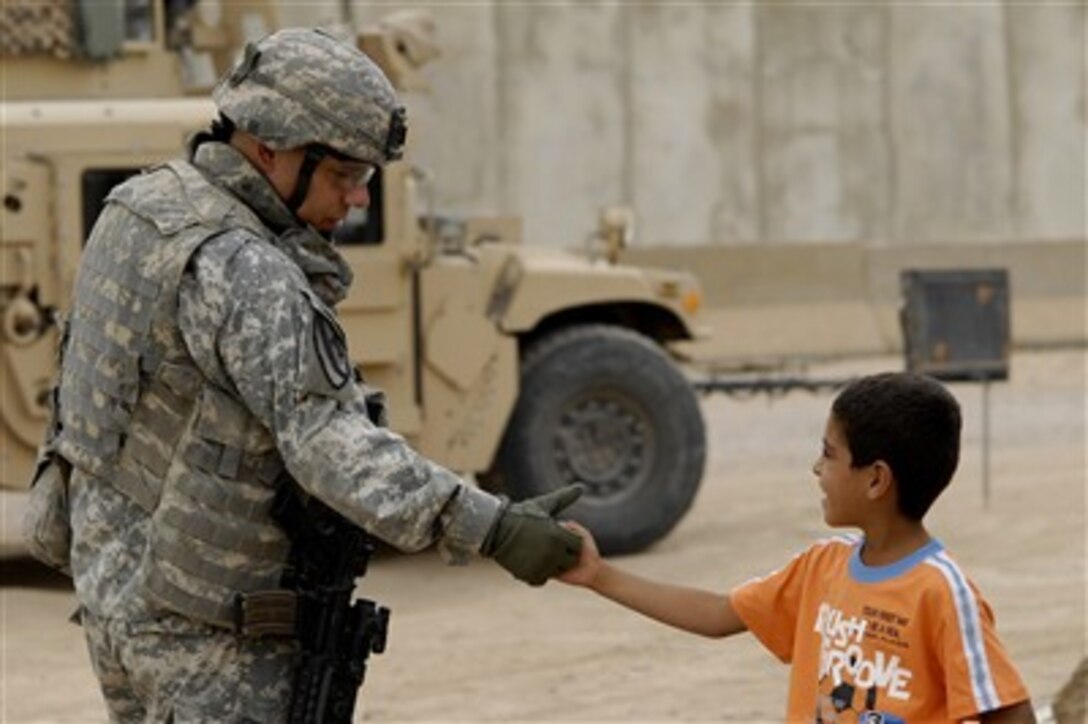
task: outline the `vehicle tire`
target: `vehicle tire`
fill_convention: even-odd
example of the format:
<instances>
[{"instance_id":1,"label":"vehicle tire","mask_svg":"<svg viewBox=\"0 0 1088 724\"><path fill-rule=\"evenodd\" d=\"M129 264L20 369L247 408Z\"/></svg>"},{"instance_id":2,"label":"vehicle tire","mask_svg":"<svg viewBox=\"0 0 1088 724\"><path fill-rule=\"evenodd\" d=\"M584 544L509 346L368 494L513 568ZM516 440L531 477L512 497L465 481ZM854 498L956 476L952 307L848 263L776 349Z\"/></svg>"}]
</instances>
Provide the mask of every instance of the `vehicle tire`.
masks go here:
<instances>
[{"instance_id":1,"label":"vehicle tire","mask_svg":"<svg viewBox=\"0 0 1088 724\"><path fill-rule=\"evenodd\" d=\"M687 380L658 345L636 332L608 325L586 325L559 330L531 345L523 358L520 395L504 436L492 470L482 476L516 500L536 496L577 481L587 486L585 494L566 514L591 529L603 554L622 554L642 550L668 533L689 509L701 482L705 460L705 428L695 393Z\"/></svg>"}]
</instances>

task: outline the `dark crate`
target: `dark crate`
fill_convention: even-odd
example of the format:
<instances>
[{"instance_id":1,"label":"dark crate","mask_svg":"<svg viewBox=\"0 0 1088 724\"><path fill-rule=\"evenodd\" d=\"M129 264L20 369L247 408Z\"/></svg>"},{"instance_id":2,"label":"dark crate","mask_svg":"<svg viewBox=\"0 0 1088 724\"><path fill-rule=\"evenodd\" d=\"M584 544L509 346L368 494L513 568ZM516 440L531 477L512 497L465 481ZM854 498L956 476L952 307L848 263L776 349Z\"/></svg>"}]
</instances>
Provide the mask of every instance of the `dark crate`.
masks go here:
<instances>
[{"instance_id":1,"label":"dark crate","mask_svg":"<svg viewBox=\"0 0 1088 724\"><path fill-rule=\"evenodd\" d=\"M907 369L945 380L1003 380L1008 378L1010 335L1009 288L1007 269L963 269L959 270L905 270L900 273L904 302L901 315Z\"/></svg>"}]
</instances>

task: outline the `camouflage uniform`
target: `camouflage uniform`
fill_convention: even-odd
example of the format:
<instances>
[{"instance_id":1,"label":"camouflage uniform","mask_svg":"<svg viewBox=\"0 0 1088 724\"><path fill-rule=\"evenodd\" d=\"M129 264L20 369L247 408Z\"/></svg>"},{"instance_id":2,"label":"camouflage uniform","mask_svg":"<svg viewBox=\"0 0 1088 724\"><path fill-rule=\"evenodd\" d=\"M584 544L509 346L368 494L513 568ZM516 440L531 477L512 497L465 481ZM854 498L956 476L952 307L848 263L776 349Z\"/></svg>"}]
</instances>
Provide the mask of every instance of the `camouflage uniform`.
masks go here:
<instances>
[{"instance_id":1,"label":"camouflage uniform","mask_svg":"<svg viewBox=\"0 0 1088 724\"><path fill-rule=\"evenodd\" d=\"M234 596L276 587L286 558L287 540L271 518L271 501L282 472L356 524L401 550L419 550L434 543L455 564L478 552L501 511L501 502L412 451L401 437L380 426L381 397L354 375L333 309L352 281L349 267L324 237L299 222L262 174L229 144L208 140L195 147L193 158L156 168L114 190L86 245L62 358L57 449L74 467L70 482L71 566L91 656L113 719L121 721L278 721L288 702L294 642L288 638L247 638L233 629ZM373 147L377 121L363 119L361 136L343 142L348 149ZM277 109L285 127L306 125L289 106ZM321 71L304 58L286 69L303 75ZM252 48L240 68L254 65ZM265 127L274 144L277 129Z\"/></svg>"}]
</instances>

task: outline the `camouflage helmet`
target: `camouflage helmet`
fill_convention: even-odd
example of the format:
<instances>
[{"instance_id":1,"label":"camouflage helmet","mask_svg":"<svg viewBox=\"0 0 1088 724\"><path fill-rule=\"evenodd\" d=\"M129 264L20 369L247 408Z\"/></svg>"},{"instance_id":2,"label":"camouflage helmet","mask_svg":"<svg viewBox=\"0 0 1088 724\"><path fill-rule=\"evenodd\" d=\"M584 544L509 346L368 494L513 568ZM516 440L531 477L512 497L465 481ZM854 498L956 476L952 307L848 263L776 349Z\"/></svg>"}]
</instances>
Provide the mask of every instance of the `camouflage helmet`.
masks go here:
<instances>
[{"instance_id":1,"label":"camouflage helmet","mask_svg":"<svg viewBox=\"0 0 1088 724\"><path fill-rule=\"evenodd\" d=\"M212 97L219 110L240 129L258 138L271 148L278 150L316 145L326 146L352 159L381 164L401 157L406 136L405 113L390 83L378 66L359 50L320 30L295 28L282 30L246 46L244 56L214 89Z\"/></svg>"}]
</instances>

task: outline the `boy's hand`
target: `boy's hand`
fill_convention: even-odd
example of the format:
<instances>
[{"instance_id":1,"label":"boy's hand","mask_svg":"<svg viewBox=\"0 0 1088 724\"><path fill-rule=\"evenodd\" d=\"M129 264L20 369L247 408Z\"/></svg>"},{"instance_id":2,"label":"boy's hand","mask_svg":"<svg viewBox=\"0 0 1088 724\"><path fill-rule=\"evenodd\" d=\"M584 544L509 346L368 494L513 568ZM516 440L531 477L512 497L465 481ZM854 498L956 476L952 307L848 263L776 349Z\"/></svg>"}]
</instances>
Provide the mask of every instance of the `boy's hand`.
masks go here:
<instances>
[{"instance_id":1,"label":"boy's hand","mask_svg":"<svg viewBox=\"0 0 1088 724\"><path fill-rule=\"evenodd\" d=\"M561 521L561 525L579 536L583 540L577 564L556 578L561 581L568 584L586 587L592 587L600 571L602 562L599 551L591 533L584 526L572 521Z\"/></svg>"}]
</instances>

